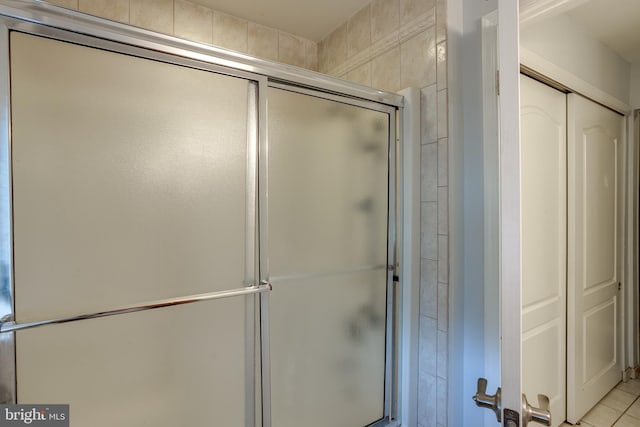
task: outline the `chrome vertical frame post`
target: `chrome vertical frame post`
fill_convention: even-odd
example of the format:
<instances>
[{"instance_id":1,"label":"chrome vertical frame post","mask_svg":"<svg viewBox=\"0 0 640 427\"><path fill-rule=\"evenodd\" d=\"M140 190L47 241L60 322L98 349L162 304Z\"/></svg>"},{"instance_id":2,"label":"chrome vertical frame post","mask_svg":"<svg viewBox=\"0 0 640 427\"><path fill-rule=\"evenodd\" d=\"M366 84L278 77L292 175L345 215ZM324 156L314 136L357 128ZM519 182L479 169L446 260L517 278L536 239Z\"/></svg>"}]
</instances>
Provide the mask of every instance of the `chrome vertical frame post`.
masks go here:
<instances>
[{"instance_id":1,"label":"chrome vertical frame post","mask_svg":"<svg viewBox=\"0 0 640 427\"><path fill-rule=\"evenodd\" d=\"M262 283L269 283L270 277L268 243L268 146L267 119L267 103L268 83L265 79L260 81L258 89L259 94L258 100L258 192L259 236L258 240L259 254L259 275ZM271 427L271 382L270 378L271 366L270 358L269 321L270 316L269 307L269 296L261 296L259 308L260 324L260 355L261 362L260 366L261 400L261 427Z\"/></svg>"},{"instance_id":2,"label":"chrome vertical frame post","mask_svg":"<svg viewBox=\"0 0 640 427\"><path fill-rule=\"evenodd\" d=\"M14 296L13 279L12 190L11 165L11 137L10 82L9 33L6 25L0 23L0 321L14 321ZM15 342L15 332L0 334L0 403L16 403Z\"/></svg>"},{"instance_id":3,"label":"chrome vertical frame post","mask_svg":"<svg viewBox=\"0 0 640 427\"><path fill-rule=\"evenodd\" d=\"M396 332L397 298L396 280L398 269L397 244L397 225L396 221L397 209L397 151L399 138L398 131L396 109L388 113L389 120L388 151L388 208L387 269L387 296L385 375L385 418L390 421L397 418L397 336Z\"/></svg>"},{"instance_id":4,"label":"chrome vertical frame post","mask_svg":"<svg viewBox=\"0 0 640 427\"><path fill-rule=\"evenodd\" d=\"M246 198L245 207L246 211L245 264L245 286L251 286L258 282L257 267L258 252L257 243L257 181L258 129L258 82L252 81L248 85L247 104L247 148L246 171ZM259 324L256 317L258 299L254 295L246 297L246 328L245 345L246 359L245 378L246 408L245 423L246 427L254 427L256 422L256 408L258 400L256 393L256 357L260 357L256 353L256 328Z\"/></svg>"}]
</instances>

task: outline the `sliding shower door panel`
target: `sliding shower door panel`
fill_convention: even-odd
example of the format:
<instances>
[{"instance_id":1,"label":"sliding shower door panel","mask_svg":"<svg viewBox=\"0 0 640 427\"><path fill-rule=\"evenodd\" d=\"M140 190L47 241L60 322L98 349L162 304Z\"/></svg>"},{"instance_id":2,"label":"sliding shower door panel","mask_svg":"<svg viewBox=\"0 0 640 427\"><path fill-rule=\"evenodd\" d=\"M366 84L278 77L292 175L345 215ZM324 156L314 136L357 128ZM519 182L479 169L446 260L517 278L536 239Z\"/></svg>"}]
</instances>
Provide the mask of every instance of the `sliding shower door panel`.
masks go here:
<instances>
[{"instance_id":1,"label":"sliding shower door panel","mask_svg":"<svg viewBox=\"0 0 640 427\"><path fill-rule=\"evenodd\" d=\"M360 427L382 419L385 413L387 326L389 163L389 114L277 88L269 88L269 133L267 191L267 218L268 238L264 252L269 258L262 263L274 288L270 298L270 337L272 423L273 427L326 426Z\"/></svg>"},{"instance_id":2,"label":"sliding shower door panel","mask_svg":"<svg viewBox=\"0 0 640 427\"><path fill-rule=\"evenodd\" d=\"M254 372L245 372L246 345L245 340L244 298L232 298L181 306L24 330L16 332L17 348L18 403L70 403L71 425L99 427L182 426L217 426L246 427L245 382Z\"/></svg>"},{"instance_id":3,"label":"sliding shower door panel","mask_svg":"<svg viewBox=\"0 0 640 427\"><path fill-rule=\"evenodd\" d=\"M389 116L383 113L275 88L269 90L269 151L268 168L269 274L274 277L297 272L303 273L322 272L367 267L382 267L387 265L388 154Z\"/></svg>"},{"instance_id":4,"label":"sliding shower door panel","mask_svg":"<svg viewBox=\"0 0 640 427\"><path fill-rule=\"evenodd\" d=\"M68 311L93 311L121 304L241 287L244 281L246 217L247 101L248 81L240 79L18 33L11 33L12 136L16 301L17 322L66 315Z\"/></svg>"},{"instance_id":5,"label":"sliding shower door panel","mask_svg":"<svg viewBox=\"0 0 640 427\"><path fill-rule=\"evenodd\" d=\"M385 276L369 271L327 277L300 279L290 282L274 281L274 292L270 295L271 327L270 343L271 353L272 418L274 427L334 425L348 427L361 427L383 418L385 358Z\"/></svg>"},{"instance_id":6,"label":"sliding shower door panel","mask_svg":"<svg viewBox=\"0 0 640 427\"><path fill-rule=\"evenodd\" d=\"M247 132L255 115L248 106L255 105L255 85L246 79L14 32L10 34L11 105L15 316L16 323L46 320L161 299L240 288L255 283L255 199L246 195L255 193L255 132ZM245 405L255 403L244 388L253 381L251 314L254 298L250 296L80 322L16 332L17 387L19 403L70 403L73 425L210 425L245 426ZM83 423L93 413L105 415Z\"/></svg>"}]
</instances>

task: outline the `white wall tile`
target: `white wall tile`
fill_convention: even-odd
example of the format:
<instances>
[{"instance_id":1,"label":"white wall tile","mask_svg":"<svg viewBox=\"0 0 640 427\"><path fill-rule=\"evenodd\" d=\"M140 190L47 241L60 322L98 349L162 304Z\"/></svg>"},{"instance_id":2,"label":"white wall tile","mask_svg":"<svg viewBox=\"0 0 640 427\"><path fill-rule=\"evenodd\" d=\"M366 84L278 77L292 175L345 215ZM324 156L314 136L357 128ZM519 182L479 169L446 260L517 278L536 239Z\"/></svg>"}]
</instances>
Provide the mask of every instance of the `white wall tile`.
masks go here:
<instances>
[{"instance_id":1,"label":"white wall tile","mask_svg":"<svg viewBox=\"0 0 640 427\"><path fill-rule=\"evenodd\" d=\"M438 141L438 186L448 186L448 138L444 138L439 140Z\"/></svg>"},{"instance_id":2,"label":"white wall tile","mask_svg":"<svg viewBox=\"0 0 640 427\"><path fill-rule=\"evenodd\" d=\"M447 43L448 42L444 41L437 44L436 51L436 58L437 66L436 64L437 74L437 86L438 90L447 88Z\"/></svg>"},{"instance_id":3,"label":"white wall tile","mask_svg":"<svg viewBox=\"0 0 640 427\"><path fill-rule=\"evenodd\" d=\"M446 426L448 422L447 419L447 383L446 379L441 378L437 378L437 398L436 407L437 413L437 424L440 425Z\"/></svg>"},{"instance_id":4,"label":"white wall tile","mask_svg":"<svg viewBox=\"0 0 640 427\"><path fill-rule=\"evenodd\" d=\"M438 283L438 329L443 332L448 332L448 310L449 306L448 301L448 291L449 287L447 283Z\"/></svg>"},{"instance_id":5,"label":"white wall tile","mask_svg":"<svg viewBox=\"0 0 640 427\"><path fill-rule=\"evenodd\" d=\"M318 69L321 73L325 73L325 74L329 72L328 49L328 37L318 42Z\"/></svg>"},{"instance_id":6,"label":"white wall tile","mask_svg":"<svg viewBox=\"0 0 640 427\"><path fill-rule=\"evenodd\" d=\"M328 59L328 70L331 72L344 63L348 59L347 50L347 25L345 23L330 34L327 38L327 46L326 44Z\"/></svg>"},{"instance_id":7,"label":"white wall tile","mask_svg":"<svg viewBox=\"0 0 640 427\"><path fill-rule=\"evenodd\" d=\"M400 48L398 46L377 57L372 60L372 87L380 89L395 92L401 89L400 56Z\"/></svg>"},{"instance_id":8,"label":"white wall tile","mask_svg":"<svg viewBox=\"0 0 640 427\"><path fill-rule=\"evenodd\" d=\"M421 145L421 201L430 201L437 202L438 200L437 185L437 155L438 145L435 143Z\"/></svg>"},{"instance_id":9,"label":"white wall tile","mask_svg":"<svg viewBox=\"0 0 640 427\"><path fill-rule=\"evenodd\" d=\"M438 295L437 272L437 261L428 259L421 259L420 284L420 300L419 311L421 315L427 316L433 318L437 318L438 314Z\"/></svg>"},{"instance_id":10,"label":"white wall tile","mask_svg":"<svg viewBox=\"0 0 640 427\"><path fill-rule=\"evenodd\" d=\"M130 4L129 0L79 0L78 5L80 11L96 16L125 23L129 23Z\"/></svg>"},{"instance_id":11,"label":"white wall tile","mask_svg":"<svg viewBox=\"0 0 640 427\"><path fill-rule=\"evenodd\" d=\"M248 22L243 19L216 11L214 11L213 20L213 44L217 46L243 53L247 53L248 47Z\"/></svg>"},{"instance_id":12,"label":"white wall tile","mask_svg":"<svg viewBox=\"0 0 640 427\"><path fill-rule=\"evenodd\" d=\"M248 22L248 54L261 58L276 61L278 60L278 30L251 22Z\"/></svg>"},{"instance_id":13,"label":"white wall tile","mask_svg":"<svg viewBox=\"0 0 640 427\"><path fill-rule=\"evenodd\" d=\"M314 71L318 71L318 45L316 42L309 40L305 40L305 48L306 52L305 57L305 68Z\"/></svg>"},{"instance_id":14,"label":"white wall tile","mask_svg":"<svg viewBox=\"0 0 640 427\"><path fill-rule=\"evenodd\" d=\"M437 381L435 376L421 372L419 375L418 386L418 418L420 421L420 425L427 427L432 427L436 425L437 403Z\"/></svg>"},{"instance_id":15,"label":"white wall tile","mask_svg":"<svg viewBox=\"0 0 640 427\"><path fill-rule=\"evenodd\" d=\"M415 18L428 12L435 7L435 0L400 0L400 25L409 23L415 19Z\"/></svg>"},{"instance_id":16,"label":"white wall tile","mask_svg":"<svg viewBox=\"0 0 640 427\"><path fill-rule=\"evenodd\" d=\"M174 14L174 7L173 0L130 0L130 21L131 25L158 32L168 34L173 34Z\"/></svg>"},{"instance_id":17,"label":"white wall tile","mask_svg":"<svg viewBox=\"0 0 640 427\"><path fill-rule=\"evenodd\" d=\"M436 42L439 43L447 39L447 0L436 0Z\"/></svg>"},{"instance_id":18,"label":"white wall tile","mask_svg":"<svg viewBox=\"0 0 640 427\"><path fill-rule=\"evenodd\" d=\"M437 98L437 112L438 116L437 125L438 138L443 138L448 137L448 106L447 89L438 91Z\"/></svg>"},{"instance_id":19,"label":"white wall tile","mask_svg":"<svg viewBox=\"0 0 640 427\"><path fill-rule=\"evenodd\" d=\"M47 0L48 3L50 3L64 7L77 10L78 8L78 0Z\"/></svg>"},{"instance_id":20,"label":"white wall tile","mask_svg":"<svg viewBox=\"0 0 640 427\"><path fill-rule=\"evenodd\" d=\"M400 4L399 0L373 0L371 4L371 37L372 43L375 43L399 28L400 16L399 18L400 8Z\"/></svg>"},{"instance_id":21,"label":"white wall tile","mask_svg":"<svg viewBox=\"0 0 640 427\"><path fill-rule=\"evenodd\" d=\"M436 59L435 28L431 26L430 28L418 34L405 42L401 46L401 88L414 87L421 88L436 83Z\"/></svg>"},{"instance_id":22,"label":"white wall tile","mask_svg":"<svg viewBox=\"0 0 640 427\"><path fill-rule=\"evenodd\" d=\"M347 73L346 79L356 83L362 84L366 86L372 86L371 79L371 62L367 62L359 67Z\"/></svg>"},{"instance_id":23,"label":"white wall tile","mask_svg":"<svg viewBox=\"0 0 640 427\"><path fill-rule=\"evenodd\" d=\"M213 10L206 7L182 0L175 0L174 35L185 39L210 44L212 44L213 38Z\"/></svg>"},{"instance_id":24,"label":"white wall tile","mask_svg":"<svg viewBox=\"0 0 640 427\"><path fill-rule=\"evenodd\" d=\"M440 235L438 238L438 281L442 283L447 283L448 281L449 270L448 253L448 236L444 236Z\"/></svg>"},{"instance_id":25,"label":"white wall tile","mask_svg":"<svg viewBox=\"0 0 640 427\"><path fill-rule=\"evenodd\" d=\"M421 205L421 257L426 259L437 260L438 258L438 247L437 224L437 202L423 202Z\"/></svg>"},{"instance_id":26,"label":"white wall tile","mask_svg":"<svg viewBox=\"0 0 640 427\"><path fill-rule=\"evenodd\" d=\"M419 349L418 362L419 372L423 372L435 376L437 372L437 361L436 357L437 351L437 320L424 316L420 316L419 323Z\"/></svg>"},{"instance_id":27,"label":"white wall tile","mask_svg":"<svg viewBox=\"0 0 640 427\"><path fill-rule=\"evenodd\" d=\"M436 85L431 85L421 90L421 140L422 144L436 142L438 137L437 130L438 117L437 112L437 94Z\"/></svg>"},{"instance_id":28,"label":"white wall tile","mask_svg":"<svg viewBox=\"0 0 640 427\"><path fill-rule=\"evenodd\" d=\"M446 331L437 330L437 374L438 378L446 379L448 376L447 369L448 371L448 335Z\"/></svg>"},{"instance_id":29,"label":"white wall tile","mask_svg":"<svg viewBox=\"0 0 640 427\"><path fill-rule=\"evenodd\" d=\"M348 56L351 57L363 51L371 45L371 7L367 5L348 20L347 30L348 48Z\"/></svg>"},{"instance_id":30,"label":"white wall tile","mask_svg":"<svg viewBox=\"0 0 640 427\"><path fill-rule=\"evenodd\" d=\"M284 63L300 67L304 67L306 62L306 40L291 34L280 31L279 33L278 50L278 60Z\"/></svg>"},{"instance_id":31,"label":"white wall tile","mask_svg":"<svg viewBox=\"0 0 640 427\"><path fill-rule=\"evenodd\" d=\"M448 187L437 187L438 209L438 234L443 235L448 234Z\"/></svg>"}]
</instances>

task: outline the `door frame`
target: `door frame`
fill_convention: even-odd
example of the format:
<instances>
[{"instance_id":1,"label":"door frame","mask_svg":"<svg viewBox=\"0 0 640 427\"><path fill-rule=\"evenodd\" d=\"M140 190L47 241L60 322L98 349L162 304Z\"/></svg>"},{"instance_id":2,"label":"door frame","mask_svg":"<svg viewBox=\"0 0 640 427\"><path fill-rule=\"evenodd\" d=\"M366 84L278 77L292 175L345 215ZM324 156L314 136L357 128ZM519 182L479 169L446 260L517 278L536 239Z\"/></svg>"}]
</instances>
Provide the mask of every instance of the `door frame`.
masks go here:
<instances>
[{"instance_id":1,"label":"door frame","mask_svg":"<svg viewBox=\"0 0 640 427\"><path fill-rule=\"evenodd\" d=\"M551 0L522 2L526 6L537 6L519 13L517 2L499 0L497 12L487 15L483 21L483 85L484 89L483 106L489 113L484 119L485 150L494 143L486 137L495 134L496 121L491 118L491 112L495 107L495 101L487 97L495 83L494 77L499 69L499 107L502 115L498 131L504 141L506 136L510 143L501 147L500 174L513 176L519 174L514 170L518 160L514 152L519 152L519 130L512 124L520 122L512 113L520 108L508 108L519 104L519 91L513 79L524 68L528 74L561 87L567 88L625 116L627 130L623 144L626 161L623 165L623 243L623 291L621 303L624 310L621 349L624 379L640 377L640 353L638 339L640 312L637 263L637 242L638 189L637 171L638 143L633 143L635 130L631 107L625 103L539 56L519 46L519 24L548 14L562 11L575 0ZM519 255L508 255L513 260L508 267L496 255L495 251L488 250L485 241L485 273L500 263L508 270L502 272L500 288L501 325L508 320L509 324L508 331L501 327L502 346L509 349L507 357L502 353L501 372L520 372L519 359L521 346L516 344L515 328L520 329L519 319L504 315L512 310L508 301L520 300L520 294L503 281L508 277L513 282L519 273ZM520 385L518 381L502 376L503 407L521 408L513 394ZM500 253L504 254L507 247L513 248L521 236L513 225L508 223L511 237L506 237L507 231L503 228ZM520 193L508 184L501 184L500 193L511 198L511 216L519 215L515 208ZM495 340L495 331L485 329L485 359L490 366L492 344L490 340ZM498 212L496 203L485 204L485 214L505 215L504 205ZM485 197L497 198L496 189L485 185ZM485 293L485 313L496 307L494 302L488 300ZM485 233L491 232L490 218L485 218ZM493 284L485 282L485 292ZM499 50L497 61L491 56ZM505 155L511 156L505 165ZM490 179L485 168L485 180ZM496 14L502 25L497 25Z\"/></svg>"},{"instance_id":2,"label":"door frame","mask_svg":"<svg viewBox=\"0 0 640 427\"><path fill-rule=\"evenodd\" d=\"M329 97L339 95L346 102L356 104L376 103L397 109L395 117L391 115L391 128L395 128L395 152L389 154L396 167L394 188L390 189L390 195L395 194L395 208L391 214L397 221L390 234L397 237L394 246L395 264L389 273L398 299L395 322L397 334L392 343L398 356L392 380L399 396L389 400L388 405L392 406L392 399L396 403L399 420L403 425L415 425L417 421L417 371L419 279L419 238L420 216L419 191L420 173L419 154L420 97L418 89L406 90L399 94L377 90L311 71L274 62L255 58L235 52L152 32L45 3L28 0L0 0L0 18L3 23L0 29L0 44L7 50L9 29L15 29L37 34L43 29L53 34L72 34L76 37L93 39L92 46L102 43L121 46L125 50L142 50L166 61L244 77L259 83L258 91L264 92L270 82L287 83L302 90L306 88L324 93ZM0 163L1 169L0 186L10 195L9 149L10 137L8 56L4 55L0 59L0 101ZM11 217L11 204L0 203L0 235L4 243L0 245L0 262L6 263L9 269L0 273L12 290ZM0 334L0 367L15 365L14 336L13 332ZM266 97L259 97L257 108L260 145L266 137ZM2 296L2 302L8 304L8 309L0 313L0 321L9 321L13 318L12 292ZM0 384L15 384L15 371L0 368ZM261 298L264 302L268 297L262 294ZM15 390L7 401L15 397Z\"/></svg>"}]
</instances>

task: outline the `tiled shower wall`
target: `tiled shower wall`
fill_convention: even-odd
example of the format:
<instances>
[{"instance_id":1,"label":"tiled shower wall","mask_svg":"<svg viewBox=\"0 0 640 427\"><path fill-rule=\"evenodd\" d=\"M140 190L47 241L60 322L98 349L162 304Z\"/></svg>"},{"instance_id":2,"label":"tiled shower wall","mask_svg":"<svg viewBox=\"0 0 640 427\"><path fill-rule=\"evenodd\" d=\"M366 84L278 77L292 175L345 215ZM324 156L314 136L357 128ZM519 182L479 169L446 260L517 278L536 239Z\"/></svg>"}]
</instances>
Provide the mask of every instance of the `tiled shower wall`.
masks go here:
<instances>
[{"instance_id":1,"label":"tiled shower wall","mask_svg":"<svg viewBox=\"0 0 640 427\"><path fill-rule=\"evenodd\" d=\"M318 43L319 71L369 86L394 92L410 86L421 88L422 117L421 122L421 243L418 423L421 427L447 427L447 412L449 271L448 178L448 122L446 0L374 0Z\"/></svg>"},{"instance_id":2,"label":"tiled shower wall","mask_svg":"<svg viewBox=\"0 0 640 427\"><path fill-rule=\"evenodd\" d=\"M183 0L48 0L53 3L90 14L190 40L211 44L256 56L318 71L369 86L394 92L410 86L421 88L421 242L418 422L420 427L447 427L448 313L449 266L448 185L448 126L446 0L373 0L318 43L304 38L229 15Z\"/></svg>"},{"instance_id":3,"label":"tiled shower wall","mask_svg":"<svg viewBox=\"0 0 640 427\"><path fill-rule=\"evenodd\" d=\"M51 3L97 16L193 41L214 45L248 54L264 59L273 60L317 71L318 67L317 43L298 36L252 22L183 0L47 0Z\"/></svg>"}]
</instances>

